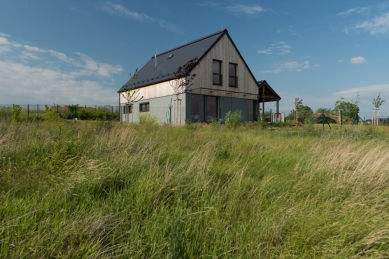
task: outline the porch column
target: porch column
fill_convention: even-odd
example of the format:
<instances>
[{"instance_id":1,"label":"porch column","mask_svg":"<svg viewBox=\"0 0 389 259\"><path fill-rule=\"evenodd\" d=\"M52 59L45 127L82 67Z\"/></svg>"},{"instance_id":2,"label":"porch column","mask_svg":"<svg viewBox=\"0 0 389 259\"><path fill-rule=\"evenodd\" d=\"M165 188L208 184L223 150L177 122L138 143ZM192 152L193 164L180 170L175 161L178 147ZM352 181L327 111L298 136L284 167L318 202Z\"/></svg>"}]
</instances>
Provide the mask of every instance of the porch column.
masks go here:
<instances>
[{"instance_id":1,"label":"porch column","mask_svg":"<svg viewBox=\"0 0 389 259\"><path fill-rule=\"evenodd\" d=\"M276 103L276 112L278 115L279 111L279 100L277 100Z\"/></svg>"}]
</instances>

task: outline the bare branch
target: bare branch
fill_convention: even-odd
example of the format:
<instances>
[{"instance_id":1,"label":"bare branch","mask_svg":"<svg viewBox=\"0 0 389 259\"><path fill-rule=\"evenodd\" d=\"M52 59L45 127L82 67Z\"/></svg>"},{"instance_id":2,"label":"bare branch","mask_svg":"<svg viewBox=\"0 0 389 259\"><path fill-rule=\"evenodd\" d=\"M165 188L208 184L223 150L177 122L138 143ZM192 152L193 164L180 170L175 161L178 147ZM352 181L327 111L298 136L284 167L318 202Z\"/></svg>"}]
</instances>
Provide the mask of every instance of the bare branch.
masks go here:
<instances>
[{"instance_id":1,"label":"bare branch","mask_svg":"<svg viewBox=\"0 0 389 259\"><path fill-rule=\"evenodd\" d=\"M185 65L179 67L175 73L174 74L174 78L171 82L170 80L170 85L172 86L174 93L177 97L178 100L178 95L187 91L193 84L193 82L194 78L195 80L196 74L190 74L190 71L194 68L198 61L197 57L193 59L188 61Z\"/></svg>"}]
</instances>

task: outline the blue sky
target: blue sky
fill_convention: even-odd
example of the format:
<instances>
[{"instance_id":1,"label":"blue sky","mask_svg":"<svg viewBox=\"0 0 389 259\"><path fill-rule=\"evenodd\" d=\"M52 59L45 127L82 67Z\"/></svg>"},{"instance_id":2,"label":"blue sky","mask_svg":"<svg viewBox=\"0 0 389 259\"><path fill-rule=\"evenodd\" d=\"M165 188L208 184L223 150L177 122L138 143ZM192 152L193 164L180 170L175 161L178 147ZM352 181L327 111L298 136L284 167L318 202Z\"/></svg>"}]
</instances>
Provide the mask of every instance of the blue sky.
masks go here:
<instances>
[{"instance_id":1,"label":"blue sky","mask_svg":"<svg viewBox=\"0 0 389 259\"><path fill-rule=\"evenodd\" d=\"M355 101L358 92L360 98L361 116L371 116L373 98L380 94L385 101L381 108L381 116L389 116L389 1L322 1L290 0L269 1L156 1L51 1L3 0L0 4L0 104L37 104L118 104L118 96L116 92L127 80L136 67L142 67L153 55L220 30L226 28L257 80L265 79L281 97L280 109L287 113L292 109L295 97L302 98L304 104L315 110L320 107L332 108L337 100L343 97L348 101ZM269 103L266 108L274 108L275 104Z\"/></svg>"}]
</instances>

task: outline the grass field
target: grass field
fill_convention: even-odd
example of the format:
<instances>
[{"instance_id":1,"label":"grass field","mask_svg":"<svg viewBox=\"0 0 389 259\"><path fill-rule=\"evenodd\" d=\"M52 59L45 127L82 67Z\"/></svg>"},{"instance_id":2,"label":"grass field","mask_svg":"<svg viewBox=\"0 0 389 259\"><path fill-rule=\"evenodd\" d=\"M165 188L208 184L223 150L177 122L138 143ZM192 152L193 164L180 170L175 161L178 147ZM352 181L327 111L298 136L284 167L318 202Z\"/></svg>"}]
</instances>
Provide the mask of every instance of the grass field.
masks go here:
<instances>
[{"instance_id":1,"label":"grass field","mask_svg":"<svg viewBox=\"0 0 389 259\"><path fill-rule=\"evenodd\" d=\"M176 127L147 125L132 125L101 121L82 122L62 121L31 123L0 123L0 258L389 258L389 128L384 126L347 126L322 129L320 125L297 127L264 127L254 124L230 129L217 125Z\"/></svg>"}]
</instances>

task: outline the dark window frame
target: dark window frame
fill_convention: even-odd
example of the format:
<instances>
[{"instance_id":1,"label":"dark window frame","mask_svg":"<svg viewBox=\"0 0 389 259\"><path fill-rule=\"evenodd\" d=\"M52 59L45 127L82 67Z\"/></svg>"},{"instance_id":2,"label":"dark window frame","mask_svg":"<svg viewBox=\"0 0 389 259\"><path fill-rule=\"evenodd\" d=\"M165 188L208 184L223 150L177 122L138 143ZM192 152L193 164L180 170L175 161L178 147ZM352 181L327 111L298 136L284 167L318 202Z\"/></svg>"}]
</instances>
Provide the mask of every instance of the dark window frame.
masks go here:
<instances>
[{"instance_id":1,"label":"dark window frame","mask_svg":"<svg viewBox=\"0 0 389 259\"><path fill-rule=\"evenodd\" d=\"M213 69L214 62L218 62L219 64L219 73L215 73L215 71L213 71L212 76L212 81L213 85L221 85L219 86L223 85L222 74L222 61L220 60L213 59L212 66L212 71ZM215 82L214 80L214 76L218 76L219 82Z\"/></svg>"},{"instance_id":2,"label":"dark window frame","mask_svg":"<svg viewBox=\"0 0 389 259\"><path fill-rule=\"evenodd\" d=\"M126 104L122 107L124 107L123 112L123 114L131 114L133 111L133 104Z\"/></svg>"},{"instance_id":3,"label":"dark window frame","mask_svg":"<svg viewBox=\"0 0 389 259\"><path fill-rule=\"evenodd\" d=\"M139 112L149 112L150 110L150 106L149 102L141 102L143 103L139 103Z\"/></svg>"},{"instance_id":4,"label":"dark window frame","mask_svg":"<svg viewBox=\"0 0 389 259\"><path fill-rule=\"evenodd\" d=\"M236 76L237 74L237 64L235 63L229 63L229 87L236 87L237 89L238 85L238 77ZM233 65L234 67L234 71L235 75L231 75L230 72L230 66ZM231 84L231 80L233 80L234 84L234 85Z\"/></svg>"}]
</instances>

